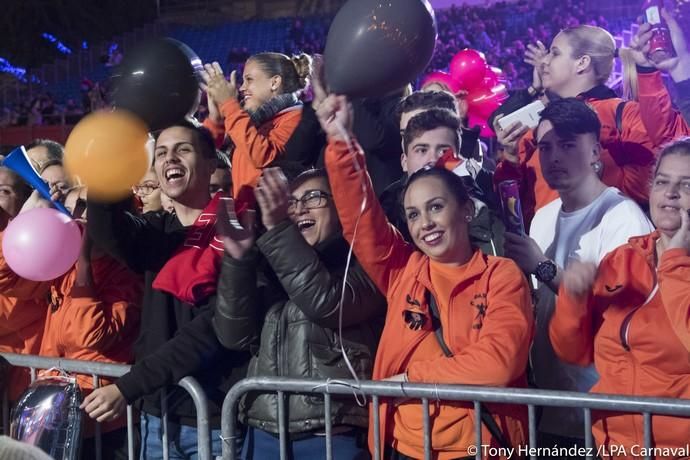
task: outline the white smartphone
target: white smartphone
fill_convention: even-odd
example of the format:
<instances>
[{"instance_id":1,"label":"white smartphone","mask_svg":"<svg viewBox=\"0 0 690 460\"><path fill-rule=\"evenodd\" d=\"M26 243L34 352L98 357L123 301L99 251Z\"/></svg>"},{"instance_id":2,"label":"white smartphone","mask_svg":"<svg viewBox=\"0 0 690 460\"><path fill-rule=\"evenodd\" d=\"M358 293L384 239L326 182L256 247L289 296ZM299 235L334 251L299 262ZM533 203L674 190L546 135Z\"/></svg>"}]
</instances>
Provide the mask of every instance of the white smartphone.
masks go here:
<instances>
[{"instance_id":1,"label":"white smartphone","mask_svg":"<svg viewBox=\"0 0 690 460\"><path fill-rule=\"evenodd\" d=\"M529 128L535 128L538 124L540 119L540 115L546 106L539 100L533 102L499 119L498 123L501 129L505 129L515 122L520 121L523 126L527 126Z\"/></svg>"}]
</instances>

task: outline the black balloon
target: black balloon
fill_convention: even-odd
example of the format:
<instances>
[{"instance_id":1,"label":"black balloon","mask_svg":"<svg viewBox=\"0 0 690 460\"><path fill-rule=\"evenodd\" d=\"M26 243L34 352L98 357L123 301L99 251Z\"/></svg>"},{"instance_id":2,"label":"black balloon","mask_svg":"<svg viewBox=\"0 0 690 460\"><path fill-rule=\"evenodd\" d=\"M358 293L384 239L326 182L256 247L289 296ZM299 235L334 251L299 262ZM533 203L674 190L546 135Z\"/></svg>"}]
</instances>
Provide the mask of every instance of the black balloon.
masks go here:
<instances>
[{"instance_id":1,"label":"black balloon","mask_svg":"<svg viewBox=\"0 0 690 460\"><path fill-rule=\"evenodd\" d=\"M141 118L149 127L151 131L162 129L184 118L193 107L197 99L199 91L197 72L202 66L201 60L186 44L170 38L162 38L149 41L126 53L124 59L113 75L115 87L113 97L115 107L128 110Z\"/></svg>"},{"instance_id":2,"label":"black balloon","mask_svg":"<svg viewBox=\"0 0 690 460\"><path fill-rule=\"evenodd\" d=\"M59 377L48 377L36 380L22 395L12 413L10 428L12 438L30 444L37 446L56 460L75 460L79 458L79 452L81 437L82 412L79 407L82 401L82 397L80 389L73 378Z\"/></svg>"},{"instance_id":3,"label":"black balloon","mask_svg":"<svg viewBox=\"0 0 690 460\"><path fill-rule=\"evenodd\" d=\"M427 0L349 0L338 12L329 30L324 56L326 82L331 92L356 97L380 96L402 87L411 82L426 68L432 57L437 34L434 11Z\"/></svg>"}]
</instances>

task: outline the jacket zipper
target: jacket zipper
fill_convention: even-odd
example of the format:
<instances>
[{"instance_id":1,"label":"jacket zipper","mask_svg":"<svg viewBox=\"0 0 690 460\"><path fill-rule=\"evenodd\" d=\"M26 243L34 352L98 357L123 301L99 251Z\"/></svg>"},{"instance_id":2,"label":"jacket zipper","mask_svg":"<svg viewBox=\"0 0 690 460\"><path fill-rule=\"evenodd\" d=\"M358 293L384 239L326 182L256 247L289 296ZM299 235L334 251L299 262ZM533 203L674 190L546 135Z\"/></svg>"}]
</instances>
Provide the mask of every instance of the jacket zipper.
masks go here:
<instances>
[{"instance_id":1,"label":"jacket zipper","mask_svg":"<svg viewBox=\"0 0 690 460\"><path fill-rule=\"evenodd\" d=\"M278 376L286 376L287 372L284 368L287 361L287 344L284 343L287 338L287 308L283 308L280 314L278 332L277 336L278 352L277 351Z\"/></svg>"},{"instance_id":2,"label":"jacket zipper","mask_svg":"<svg viewBox=\"0 0 690 460\"><path fill-rule=\"evenodd\" d=\"M658 284L655 283L654 287L643 304L635 308L627 314L622 323L620 328L619 335L623 348L627 351L631 351L628 336L631 323L633 315L640 309L649 303L655 296L658 290Z\"/></svg>"}]
</instances>

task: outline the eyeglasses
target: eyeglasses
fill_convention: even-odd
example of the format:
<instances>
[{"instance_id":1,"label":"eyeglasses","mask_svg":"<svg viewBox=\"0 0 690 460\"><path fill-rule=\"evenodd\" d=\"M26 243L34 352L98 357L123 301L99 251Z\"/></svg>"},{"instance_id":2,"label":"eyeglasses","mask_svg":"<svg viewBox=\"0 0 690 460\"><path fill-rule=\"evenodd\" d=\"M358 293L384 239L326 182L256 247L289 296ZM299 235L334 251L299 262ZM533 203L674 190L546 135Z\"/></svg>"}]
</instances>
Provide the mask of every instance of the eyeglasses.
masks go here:
<instances>
[{"instance_id":1,"label":"eyeglasses","mask_svg":"<svg viewBox=\"0 0 690 460\"><path fill-rule=\"evenodd\" d=\"M145 197L149 195L159 188L159 183L155 182L145 182L138 185L133 186L133 191L137 196L141 197Z\"/></svg>"},{"instance_id":2,"label":"eyeglasses","mask_svg":"<svg viewBox=\"0 0 690 460\"><path fill-rule=\"evenodd\" d=\"M332 197L331 194L318 190L309 190L301 198L297 199L293 197L288 199L288 213L292 214L297 212L297 202L301 203L304 209L313 209L322 208L326 206L328 202L328 199Z\"/></svg>"}]
</instances>

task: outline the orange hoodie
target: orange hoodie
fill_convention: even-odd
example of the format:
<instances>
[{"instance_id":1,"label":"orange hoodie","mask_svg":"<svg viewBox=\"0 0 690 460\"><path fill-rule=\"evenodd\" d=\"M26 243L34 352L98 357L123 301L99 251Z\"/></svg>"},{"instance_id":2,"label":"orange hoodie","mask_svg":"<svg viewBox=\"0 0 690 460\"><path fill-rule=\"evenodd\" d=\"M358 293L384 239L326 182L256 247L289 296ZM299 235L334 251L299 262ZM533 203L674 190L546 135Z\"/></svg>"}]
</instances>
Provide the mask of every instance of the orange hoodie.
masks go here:
<instances>
[{"instance_id":1,"label":"orange hoodie","mask_svg":"<svg viewBox=\"0 0 690 460\"><path fill-rule=\"evenodd\" d=\"M13 274L2 257L2 237L5 232L0 232L0 351L25 354L38 354L44 327L49 289L49 285L35 286L17 286L13 281ZM13 367L10 371L8 394L10 401L16 401L30 383L29 368Z\"/></svg>"},{"instance_id":2,"label":"orange hoodie","mask_svg":"<svg viewBox=\"0 0 690 460\"><path fill-rule=\"evenodd\" d=\"M92 261L94 288L74 287L77 270L76 266L61 277L51 282L34 282L20 278L8 266L0 250L0 284L16 294L25 296L27 300L34 296L36 301L47 297L48 301L43 301L43 334L39 355L93 361L115 363L131 363L133 359L131 346L138 334L140 307L143 289L142 279L106 255ZM91 390L94 386L90 375L77 375L77 380L82 390ZM102 424L102 431L107 432L125 425L127 421L123 418L110 423ZM89 423L86 427L85 436L92 436L93 425ZM99 378L100 386L112 383L111 379Z\"/></svg>"},{"instance_id":3,"label":"orange hoodie","mask_svg":"<svg viewBox=\"0 0 690 460\"><path fill-rule=\"evenodd\" d=\"M630 239L629 243L608 254L601 262L591 294L585 299L572 298L562 286L559 292L556 308L549 327L550 338L557 355L565 361L585 366L593 362L601 380L593 387L592 392L686 399L690 398L690 286L690 256L685 249L673 249L664 252L655 271L655 249L658 231L648 235ZM633 458L634 446L643 446L643 418L641 414L605 413L593 413L593 430L598 446L605 446L609 453L623 445L629 458ZM652 420L653 438L656 448L684 448L690 438L690 419L653 415ZM656 458L675 458L670 454ZM654 291L656 279L659 288Z\"/></svg>"},{"instance_id":4,"label":"orange hoodie","mask_svg":"<svg viewBox=\"0 0 690 460\"><path fill-rule=\"evenodd\" d=\"M351 242L363 198L362 180L365 179L367 207L360 219L354 250L358 260L388 300L388 311L374 366L373 379L382 379L407 371L409 380L414 382L500 386L525 386L528 351L533 332L533 318L529 288L519 268L509 259L487 256L477 250L454 285L452 298L437 302L449 306L441 313L445 339L454 356L446 358L434 344L433 332L425 294L428 290L438 299L438 292L431 281L429 258L408 244L387 220L373 190L370 179L356 170L352 159L355 154L360 169L365 172L364 156L359 146L351 153L344 142L329 143L326 153L326 165L332 190L345 238ZM438 416L431 419L433 457L442 460L472 455L466 450L474 441L474 412L470 403L441 403L431 411ZM395 408L384 402L380 406L380 431L383 435L381 449L389 445L409 456L421 458L423 450L421 403L416 404L416 411L404 406L407 427L395 427ZM526 443L526 410L522 406L488 405L496 421L513 446ZM411 315L422 317L423 327L414 331L408 323ZM487 429L483 427L483 441L497 447ZM370 414L370 447L373 452L373 415ZM397 433L406 433L406 439L394 439ZM419 359L423 352L427 359Z\"/></svg>"},{"instance_id":5,"label":"orange hoodie","mask_svg":"<svg viewBox=\"0 0 690 460\"><path fill-rule=\"evenodd\" d=\"M616 110L622 99L612 97L600 99L588 96L583 99L596 111L601 123L600 141L602 148L600 159L603 165L602 181L609 186L614 186L643 206L647 205L649 197L649 181L655 161L655 152L657 146L649 136L640 116L640 108L637 102L628 101L623 108L621 128L623 132L619 133L616 127ZM520 140L518 146L518 164L505 160L498 163L494 176L494 185L506 180L517 180L519 184L522 209L526 228L528 228L535 212L558 197L558 193L549 187L542 175L534 131L530 129ZM605 87L596 87L594 91L605 93Z\"/></svg>"},{"instance_id":6,"label":"orange hoodie","mask_svg":"<svg viewBox=\"0 0 690 460\"><path fill-rule=\"evenodd\" d=\"M261 174L261 170L269 165L284 152L285 146L300 121L302 111L301 106L295 106L284 110L258 127L254 126L249 114L241 108L240 104L234 99L230 99L219 108L224 118L224 130L236 146L232 158L232 170L233 196L235 200L253 205L254 201L253 190ZM205 119L204 126L210 130L216 140L222 135L223 127L215 125L210 119Z\"/></svg>"},{"instance_id":7,"label":"orange hoodie","mask_svg":"<svg viewBox=\"0 0 690 460\"><path fill-rule=\"evenodd\" d=\"M47 300L22 299L10 296L8 290L0 283L0 310L0 352L38 355L43 331L47 305ZM10 371L8 395L10 401L16 401L30 383L30 374L28 368L12 367Z\"/></svg>"}]
</instances>

